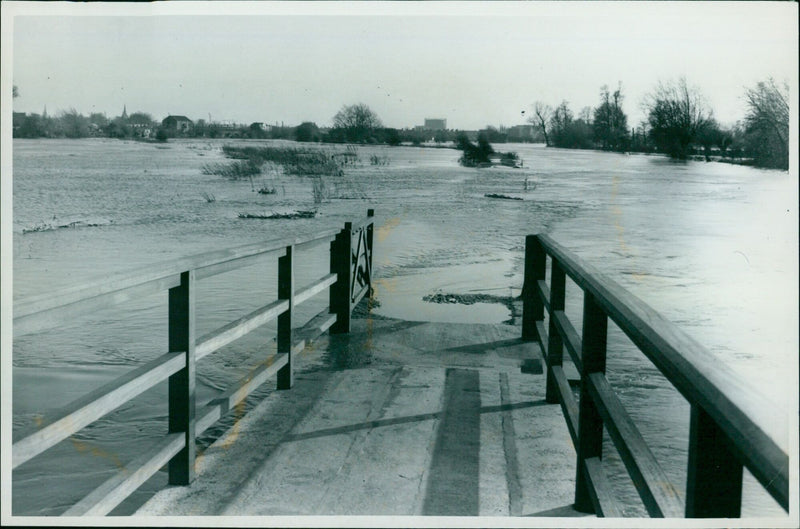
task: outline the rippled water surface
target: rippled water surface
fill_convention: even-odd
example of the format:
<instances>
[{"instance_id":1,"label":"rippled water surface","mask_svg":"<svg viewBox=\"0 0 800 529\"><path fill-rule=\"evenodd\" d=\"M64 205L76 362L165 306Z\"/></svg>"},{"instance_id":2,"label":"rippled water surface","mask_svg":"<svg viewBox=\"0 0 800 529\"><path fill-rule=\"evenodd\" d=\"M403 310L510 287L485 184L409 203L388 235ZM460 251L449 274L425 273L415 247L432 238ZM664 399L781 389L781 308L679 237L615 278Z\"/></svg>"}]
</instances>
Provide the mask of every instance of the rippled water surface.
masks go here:
<instances>
[{"instance_id":1,"label":"rippled water surface","mask_svg":"<svg viewBox=\"0 0 800 529\"><path fill-rule=\"evenodd\" d=\"M524 235L544 231L657 309L788 410L796 401L798 289L797 179L785 173L712 163L673 163L662 157L548 149L534 145L503 146L520 152L524 168L465 169L457 165L458 152L450 149L359 147L360 164L325 182L330 199L314 205L311 179L270 172L250 183L201 174L203 164L223 161L220 141L173 141L164 145L98 139L90 140L14 140L13 206L14 300L74 285L117 272L192 254L341 225L376 208L375 259L377 314L406 319L464 322L504 322L511 317L506 303L436 304L421 300L428 294L485 294L501 298L520 295ZM166 296L154 296L97 314L78 317L57 329L16 338L13 353L13 401L15 436L43 415L163 352L166 342ZM13 476L14 514L58 514L147 447L165 428L164 388L156 388L18 469ZM649 362L612 327L608 366L609 378L678 488L685 479L688 406ZM203 334L275 298L275 262L268 262L201 282L198 294L198 334ZM274 344L269 327L204 360L199 370L198 397L202 403L243 375ZM325 247L309 252L298 269L298 286L319 277L328 263ZM745 488L745 514L771 514L781 511L749 480ZM293 220L239 219L238 214L317 209L317 218ZM568 284L567 313L578 323L582 302L577 287ZM301 316L310 317L325 305L321 297L303 308ZM388 166L370 166L369 155L388 156ZM267 184L278 188L275 195L259 195L252 190ZM486 193L507 194L524 200L488 199Z\"/></svg>"}]
</instances>

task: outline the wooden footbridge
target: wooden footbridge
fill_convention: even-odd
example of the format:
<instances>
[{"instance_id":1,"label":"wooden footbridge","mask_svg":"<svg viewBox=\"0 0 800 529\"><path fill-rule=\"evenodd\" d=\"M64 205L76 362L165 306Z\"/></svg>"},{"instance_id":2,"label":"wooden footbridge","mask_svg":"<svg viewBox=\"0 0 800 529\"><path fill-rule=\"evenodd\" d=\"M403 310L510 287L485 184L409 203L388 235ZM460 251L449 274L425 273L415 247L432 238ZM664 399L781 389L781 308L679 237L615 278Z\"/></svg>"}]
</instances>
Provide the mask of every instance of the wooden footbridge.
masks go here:
<instances>
[{"instance_id":1,"label":"wooden footbridge","mask_svg":"<svg viewBox=\"0 0 800 529\"><path fill-rule=\"evenodd\" d=\"M14 304L14 333L18 335L57 325L72 315L122 303L134 297L167 290L169 310L168 352L65 407L31 432L18 434L11 453L15 469L156 384L168 383L168 432L152 448L65 512L65 516L105 515L166 465L170 485L148 501L136 514L203 515L471 515L622 516L627 512L611 486L603 459L603 431L609 433L648 514L654 517L740 517L743 468L747 468L784 510L789 511L789 457L768 431L770 410L787 419L709 352L645 304L544 234L526 239L522 336L506 325L468 325L414 322L353 316L353 309L372 291L373 210L363 220L308 237L281 239L197 256ZM606 379L607 327L611 318L691 404L685 495L678 493ZM278 256L278 299L204 336L195 337L195 286L199 280ZM258 327L277 318L277 351L238 383L208 403L195 402L195 363ZM272 392L200 455L196 450L196 438L237 407L255 388L274 378L279 391ZM296 286L294 266L303 249L330 243L330 267L309 285ZM567 276L583 290L583 318L580 335L564 313ZM295 307L328 289L330 306L304 324L295 321ZM562 365L565 350L578 370L577 380L568 380Z\"/></svg>"}]
</instances>

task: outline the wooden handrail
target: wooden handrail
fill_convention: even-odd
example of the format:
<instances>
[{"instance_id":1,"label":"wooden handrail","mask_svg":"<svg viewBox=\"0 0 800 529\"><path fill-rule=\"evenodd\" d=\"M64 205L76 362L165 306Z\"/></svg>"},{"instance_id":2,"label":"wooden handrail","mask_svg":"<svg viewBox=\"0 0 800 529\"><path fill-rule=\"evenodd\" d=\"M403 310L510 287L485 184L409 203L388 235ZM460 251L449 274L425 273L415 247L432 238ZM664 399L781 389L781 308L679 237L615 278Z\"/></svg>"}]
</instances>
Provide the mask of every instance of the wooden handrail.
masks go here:
<instances>
[{"instance_id":1,"label":"wooden handrail","mask_svg":"<svg viewBox=\"0 0 800 529\"><path fill-rule=\"evenodd\" d=\"M598 517L623 517L623 512L613 492L599 458L594 457L584 460L584 467L591 486L590 489L591 500Z\"/></svg>"},{"instance_id":2,"label":"wooden handrail","mask_svg":"<svg viewBox=\"0 0 800 529\"><path fill-rule=\"evenodd\" d=\"M184 437L180 434L168 434L153 447L144 454L131 462L124 468L66 511L62 516L101 516L107 514L151 477L172 458L184 448Z\"/></svg>"},{"instance_id":3,"label":"wooden handrail","mask_svg":"<svg viewBox=\"0 0 800 529\"><path fill-rule=\"evenodd\" d=\"M740 505L734 505L736 498L718 507L710 505L708 484L716 481L712 471L706 472L702 467L712 461L735 458L739 463L739 490L741 486L741 465L746 466L779 504L788 512L788 493L789 460L787 453L772 439L784 437L784 431L768 433L769 427L786 423L779 407L769 401L705 348L628 291L546 235L531 235L526 242L523 330L523 339L547 340L537 325L546 309L550 312L551 333L557 332L575 361L587 390L589 400L596 399L606 425L610 424L624 450L626 443L634 442L629 435L622 435L619 428L631 426L622 418L614 399L606 399L610 386L602 385L605 360L599 369L585 366L587 347L578 337L560 306L551 311L551 304L555 303L544 283L546 256L551 257L554 273L563 270L607 317L611 318L692 405L693 413L686 509L686 516L728 515L738 516ZM560 356L548 356L548 387L558 388L563 407L566 390L560 365ZM713 445L696 441L700 431L720 432ZM653 508L650 514L674 515L674 501L669 499L667 509ZM693 451L697 445L705 451L718 451L710 460ZM718 476L737 478L735 467ZM579 459L579 475L586 470ZM649 493L643 487L643 500ZM595 346L590 344L588 351L593 351ZM572 419L567 417L572 430Z\"/></svg>"},{"instance_id":4,"label":"wooden handrail","mask_svg":"<svg viewBox=\"0 0 800 529\"><path fill-rule=\"evenodd\" d=\"M208 333L196 341L196 354L198 360L236 340L255 329L273 320L288 309L290 304L285 300L277 300L221 327Z\"/></svg>"},{"instance_id":5,"label":"wooden handrail","mask_svg":"<svg viewBox=\"0 0 800 529\"><path fill-rule=\"evenodd\" d=\"M649 514L656 517L680 517L682 506L678 493L671 484L630 417L627 413L603 374L595 372L589 375L589 386L593 401L595 402L611 437L642 499Z\"/></svg>"},{"instance_id":6,"label":"wooden handrail","mask_svg":"<svg viewBox=\"0 0 800 529\"><path fill-rule=\"evenodd\" d=\"M328 288L337 281L338 275L331 273L315 281L310 284L295 291L295 299L294 301L295 305L299 305L312 297Z\"/></svg>"},{"instance_id":7,"label":"wooden handrail","mask_svg":"<svg viewBox=\"0 0 800 529\"><path fill-rule=\"evenodd\" d=\"M281 238L241 246L229 249L208 252L184 258L153 264L86 284L35 296L14 303L14 334L18 336L60 323L68 312L77 313L86 313L118 304L130 299L176 286L179 281L179 274L187 270L195 270L197 280L248 266L257 259L275 252L279 252L292 245L307 247L332 240L340 230L328 229L310 236Z\"/></svg>"},{"instance_id":8,"label":"wooden handrail","mask_svg":"<svg viewBox=\"0 0 800 529\"><path fill-rule=\"evenodd\" d=\"M167 353L155 359L74 401L58 411L37 430L14 443L12 447L12 467L13 469L75 433L96 420L180 370L183 364L182 353Z\"/></svg>"},{"instance_id":9,"label":"wooden handrail","mask_svg":"<svg viewBox=\"0 0 800 529\"><path fill-rule=\"evenodd\" d=\"M371 287L371 270L373 211L369 210L367 217L358 223L358 229L325 230L310 236L284 238L207 253L146 267L92 283L28 299L15 304L14 333L21 334L59 324L65 317L114 305L142 295L169 290L169 352L78 399L58 412L42 427L18 441L12 447L14 469L158 383L169 378L169 433L147 453L139 457L67 511L65 515L106 514L165 464L169 464L170 484L188 484L194 477L194 440L265 381L277 375L278 389L289 389L292 384L292 357L333 325L342 313L333 311L334 305L345 308L349 328L349 317L354 305L351 295L355 281L366 281L367 292ZM195 284L200 279L253 264L256 260L277 253L279 257L278 276L278 299L197 339L194 335ZM276 318L278 322L278 354L266 360L228 390L196 413L194 400L195 366L197 361ZM295 289L292 259L297 250L331 242L331 255L346 256L349 264L353 236L357 236L355 261L368 261L368 273L332 262L330 272L300 289ZM292 329L292 308L329 288L333 303L297 330ZM333 292L341 293L343 304L334 296Z\"/></svg>"}]
</instances>

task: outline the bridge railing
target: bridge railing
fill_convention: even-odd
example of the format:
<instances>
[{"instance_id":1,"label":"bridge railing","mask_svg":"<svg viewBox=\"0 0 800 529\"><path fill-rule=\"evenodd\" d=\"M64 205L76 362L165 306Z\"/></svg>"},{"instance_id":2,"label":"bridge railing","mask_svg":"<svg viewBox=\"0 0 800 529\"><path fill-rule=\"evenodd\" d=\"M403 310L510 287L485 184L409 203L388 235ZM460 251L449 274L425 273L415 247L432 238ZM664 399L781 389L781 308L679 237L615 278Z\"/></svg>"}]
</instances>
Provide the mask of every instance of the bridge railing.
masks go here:
<instances>
[{"instance_id":1,"label":"bridge railing","mask_svg":"<svg viewBox=\"0 0 800 529\"><path fill-rule=\"evenodd\" d=\"M775 415L775 422L788 420L773 403L766 400L709 351L633 295L546 235L529 235L526 240L522 338L540 343L547 365L546 401L561 404L577 454L575 508L602 516L620 516L622 512L609 485L602 461L603 429L607 430L650 517L741 517L743 467L747 468L782 508L788 512L789 492L789 457L766 431L764 415ZM687 476L685 501L681 499L606 378L607 336L608 317L612 319L691 405ZM565 284L567 275L583 290L583 323L580 337L565 313ZM576 400L563 369L563 349L567 350L580 375L580 394ZM551 262L550 282L546 282L547 256ZM544 325L545 309L548 314L549 328Z\"/></svg>"},{"instance_id":2,"label":"bridge railing","mask_svg":"<svg viewBox=\"0 0 800 529\"><path fill-rule=\"evenodd\" d=\"M366 218L356 223L346 223L343 230L331 229L306 237L284 238L199 255L148 267L88 285L45 294L14 304L14 335L20 335L59 325L73 316L116 305L137 297L166 290L168 294L168 349L166 353L78 399L47 417L36 430L24 436L12 445L12 468L16 468L162 381L168 380L168 434L143 455L133 461L64 513L69 516L107 514L161 468L168 464L169 484L186 485L194 479L195 439L268 379L277 375L277 389L290 389L293 384L293 356L328 329L334 333L349 333L352 308L371 290L373 210L369 210ZM198 280L251 265L268 256L278 257L277 299L246 315L200 337L195 336L195 291ZM220 396L200 407L195 403L195 366L199 360L277 318L277 353L270 356ZM298 251L330 242L330 267L329 272L307 285L296 288L294 272ZM329 288L329 306L298 329L293 328L295 307Z\"/></svg>"}]
</instances>

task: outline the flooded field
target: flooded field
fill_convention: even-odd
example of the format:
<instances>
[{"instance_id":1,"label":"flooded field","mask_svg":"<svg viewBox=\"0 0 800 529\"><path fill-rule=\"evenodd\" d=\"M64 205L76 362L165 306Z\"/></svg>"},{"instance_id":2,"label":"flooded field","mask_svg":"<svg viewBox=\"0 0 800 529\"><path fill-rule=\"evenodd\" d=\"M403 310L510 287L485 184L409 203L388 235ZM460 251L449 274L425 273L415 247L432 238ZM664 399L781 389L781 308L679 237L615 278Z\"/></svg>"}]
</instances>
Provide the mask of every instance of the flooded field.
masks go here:
<instances>
[{"instance_id":1,"label":"flooded field","mask_svg":"<svg viewBox=\"0 0 800 529\"><path fill-rule=\"evenodd\" d=\"M325 177L323 199L315 201L312 179L269 171L252 182L202 174L203 164L223 162L222 141L172 141L164 145L97 139L89 140L14 140L13 206L14 300L86 282L112 273L198 253L341 225L376 209L374 269L378 316L417 320L519 324L507 303L521 292L524 236L544 231L636 294L703 344L778 403L796 403L798 280L798 181L787 173L712 163L673 163L663 157L560 150L534 145L499 145L499 150L516 150L524 160L523 168L468 169L458 166L459 151L435 148L358 146L359 161L339 177ZM15 338L12 358L14 434L45 414L163 352L166 344L165 295L73 320L56 329ZM13 514L57 515L146 448L166 430L164 388L156 388L18 469L13 476ZM649 362L612 328L608 365L610 379L675 484L682 489L685 478L689 407ZM202 334L275 298L275 262L258 271L247 269L201 282L198 294L198 334ZM241 376L272 341L269 328L206 359L198 370L198 400L203 403ZM744 511L751 516L783 512L747 477ZM327 264L327 249L319 248L298 268L298 285L312 281ZM316 209L315 218L287 220L240 219L240 214L256 214ZM567 285L567 313L579 322L582 300L576 286ZM303 307L302 319L320 311L324 298ZM476 296L484 302L457 304L458 296ZM618 486L630 497L636 493L619 477ZM262 185L277 189L271 196L255 193ZM160 475L144 488L150 490L166 481ZM488 192L523 200L487 199ZM387 160L387 165L371 165L371 155Z\"/></svg>"}]
</instances>

